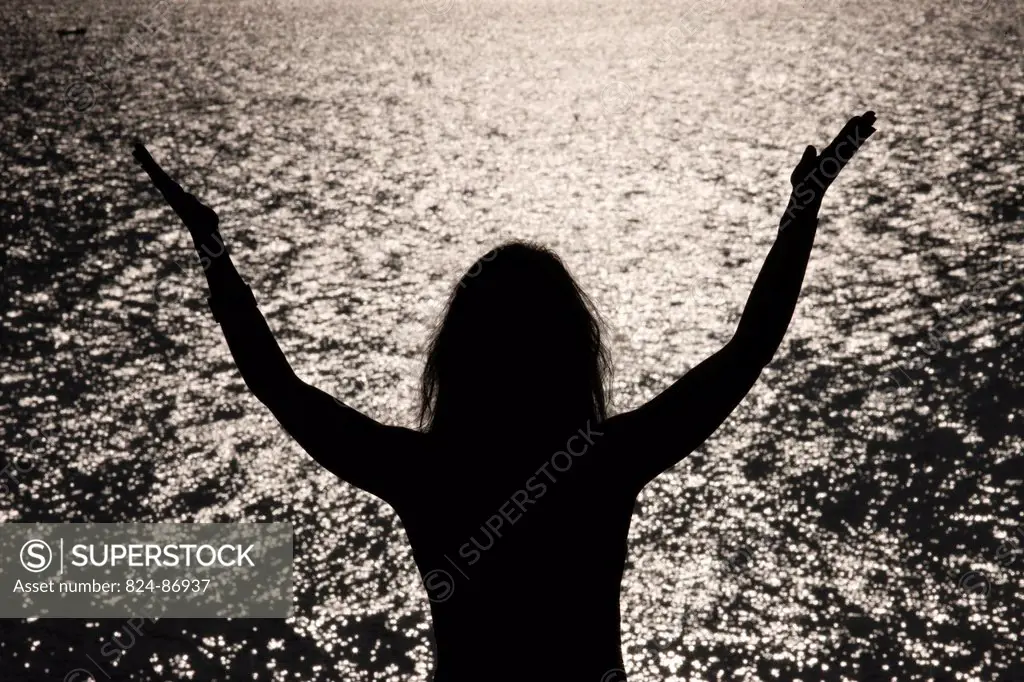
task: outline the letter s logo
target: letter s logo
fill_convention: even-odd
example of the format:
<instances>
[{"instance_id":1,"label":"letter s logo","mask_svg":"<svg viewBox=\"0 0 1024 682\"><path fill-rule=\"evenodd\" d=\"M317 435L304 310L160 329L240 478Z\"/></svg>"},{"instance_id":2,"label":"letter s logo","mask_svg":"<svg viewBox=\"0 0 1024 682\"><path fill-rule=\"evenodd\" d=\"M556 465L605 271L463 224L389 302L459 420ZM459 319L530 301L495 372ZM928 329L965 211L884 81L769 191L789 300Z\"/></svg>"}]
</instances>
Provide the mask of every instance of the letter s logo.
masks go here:
<instances>
[{"instance_id":1,"label":"letter s logo","mask_svg":"<svg viewBox=\"0 0 1024 682\"><path fill-rule=\"evenodd\" d=\"M30 572L37 573L44 571L51 565L53 556L51 549L47 543L41 540L33 539L25 543L21 549L20 556L21 562L24 568Z\"/></svg>"}]
</instances>

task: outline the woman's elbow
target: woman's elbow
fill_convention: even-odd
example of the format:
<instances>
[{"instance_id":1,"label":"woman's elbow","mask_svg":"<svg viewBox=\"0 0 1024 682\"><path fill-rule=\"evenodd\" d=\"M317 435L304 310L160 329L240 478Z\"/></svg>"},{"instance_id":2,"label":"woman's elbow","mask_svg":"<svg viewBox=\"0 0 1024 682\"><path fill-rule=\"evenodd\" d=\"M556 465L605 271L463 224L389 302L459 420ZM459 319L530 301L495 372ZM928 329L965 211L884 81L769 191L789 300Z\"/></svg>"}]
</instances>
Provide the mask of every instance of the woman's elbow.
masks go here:
<instances>
[{"instance_id":1,"label":"woman's elbow","mask_svg":"<svg viewBox=\"0 0 1024 682\"><path fill-rule=\"evenodd\" d=\"M293 389L298 380L294 373L287 377L261 376L259 373L250 373L243 374L243 381L254 397L267 407L273 410L278 405L289 400L289 396L294 394Z\"/></svg>"}]
</instances>

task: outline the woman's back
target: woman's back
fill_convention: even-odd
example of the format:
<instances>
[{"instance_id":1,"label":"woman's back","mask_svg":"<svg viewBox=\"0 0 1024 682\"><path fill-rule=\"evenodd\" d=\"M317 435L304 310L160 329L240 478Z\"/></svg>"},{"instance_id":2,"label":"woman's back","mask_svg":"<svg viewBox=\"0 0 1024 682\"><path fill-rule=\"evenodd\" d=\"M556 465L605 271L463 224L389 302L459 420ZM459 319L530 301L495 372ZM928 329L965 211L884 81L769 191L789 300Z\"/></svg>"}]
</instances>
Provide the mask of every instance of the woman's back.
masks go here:
<instances>
[{"instance_id":1,"label":"woman's back","mask_svg":"<svg viewBox=\"0 0 1024 682\"><path fill-rule=\"evenodd\" d=\"M605 671L620 667L618 593L627 551L626 539L636 493L610 475L612 441L605 426L586 423L565 428L561 437L526 439L498 431L454 445L431 435L421 435L417 460L425 464L416 471L419 484L393 503L404 524L431 603L437 654L437 682L490 679L576 679L598 682Z\"/></svg>"}]
</instances>

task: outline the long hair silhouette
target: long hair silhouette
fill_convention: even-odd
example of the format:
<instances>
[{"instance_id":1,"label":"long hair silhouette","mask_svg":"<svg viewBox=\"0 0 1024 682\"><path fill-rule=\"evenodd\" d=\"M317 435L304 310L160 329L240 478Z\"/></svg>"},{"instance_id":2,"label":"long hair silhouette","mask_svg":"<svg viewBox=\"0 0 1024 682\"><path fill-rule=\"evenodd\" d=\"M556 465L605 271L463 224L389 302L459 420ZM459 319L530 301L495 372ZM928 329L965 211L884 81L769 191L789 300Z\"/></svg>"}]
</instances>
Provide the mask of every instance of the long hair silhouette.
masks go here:
<instances>
[{"instance_id":1,"label":"long hair silhouette","mask_svg":"<svg viewBox=\"0 0 1024 682\"><path fill-rule=\"evenodd\" d=\"M496 420L531 417L531 423L583 423L588 417L596 423L605 419L607 412L607 383L611 369L610 356L603 342L604 322L591 301L557 255L544 246L512 240L481 256L454 287L440 321L431 336L421 382L420 427L431 433L448 434L473 425L491 427Z\"/></svg>"}]
</instances>

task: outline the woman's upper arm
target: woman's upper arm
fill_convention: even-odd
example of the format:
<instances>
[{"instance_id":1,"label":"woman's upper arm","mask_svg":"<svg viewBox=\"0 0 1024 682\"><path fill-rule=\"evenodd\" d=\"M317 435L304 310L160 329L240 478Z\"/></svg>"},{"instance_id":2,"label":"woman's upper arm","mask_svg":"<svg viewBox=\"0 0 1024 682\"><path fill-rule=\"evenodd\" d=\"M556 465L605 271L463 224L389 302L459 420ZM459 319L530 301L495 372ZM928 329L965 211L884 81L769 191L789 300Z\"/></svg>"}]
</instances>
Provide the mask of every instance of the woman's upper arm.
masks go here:
<instances>
[{"instance_id":1,"label":"woman's upper arm","mask_svg":"<svg viewBox=\"0 0 1024 682\"><path fill-rule=\"evenodd\" d=\"M418 478L410 469L422 461L417 450L422 447L423 435L410 429L382 424L343 403L326 393L296 378L273 399L264 402L285 429L313 459L343 480L392 504L400 499Z\"/></svg>"},{"instance_id":2,"label":"woman's upper arm","mask_svg":"<svg viewBox=\"0 0 1024 682\"><path fill-rule=\"evenodd\" d=\"M615 468L639 490L656 476L679 462L712 435L754 385L765 365L755 351L732 340L720 350L693 368L652 400L637 409L612 417L606 424L619 443L618 451L627 450L615 463Z\"/></svg>"}]
</instances>

